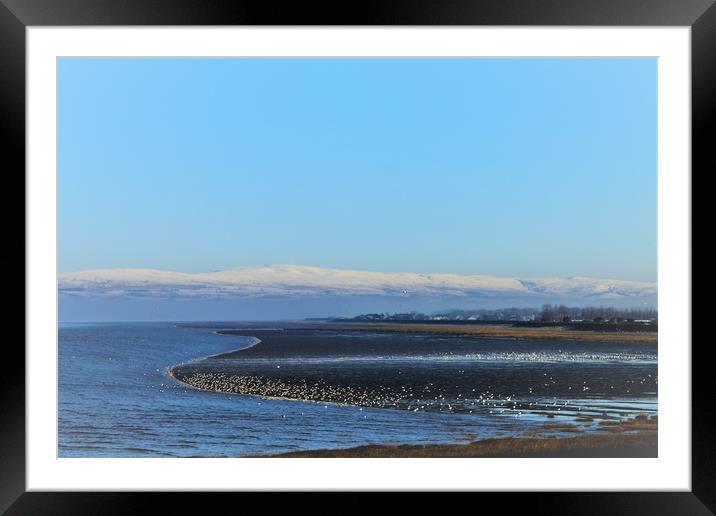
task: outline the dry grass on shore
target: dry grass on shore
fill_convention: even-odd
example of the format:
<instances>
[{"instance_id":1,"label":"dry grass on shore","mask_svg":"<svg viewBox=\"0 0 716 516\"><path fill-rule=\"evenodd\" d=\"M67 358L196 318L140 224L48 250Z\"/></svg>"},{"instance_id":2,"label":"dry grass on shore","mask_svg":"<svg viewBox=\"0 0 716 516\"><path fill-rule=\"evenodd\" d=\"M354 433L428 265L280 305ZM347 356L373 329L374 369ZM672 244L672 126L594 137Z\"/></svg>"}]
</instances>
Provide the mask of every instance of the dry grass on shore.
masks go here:
<instances>
[{"instance_id":1,"label":"dry grass on shore","mask_svg":"<svg viewBox=\"0 0 716 516\"><path fill-rule=\"evenodd\" d=\"M369 445L337 450L319 450L292 452L271 457L337 458L474 458L478 457L489 458L548 457L552 458L623 457L657 457L658 441L656 432L633 434L601 434L570 437L529 438L519 437L511 437L481 440L467 444L421 445Z\"/></svg>"},{"instance_id":2,"label":"dry grass on shore","mask_svg":"<svg viewBox=\"0 0 716 516\"><path fill-rule=\"evenodd\" d=\"M542 436L532 432L527 436L486 439L463 444L407 445L366 445L346 449L328 450L314 450L283 453L270 457L301 458L502 458L527 458L531 457L552 458L572 458L658 457L658 416L637 415L634 419L619 421L600 421L600 432L568 437ZM579 427L566 423L559 424L545 423L542 428L546 431L577 432L582 431Z\"/></svg>"},{"instance_id":3,"label":"dry grass on shore","mask_svg":"<svg viewBox=\"0 0 716 516\"><path fill-rule=\"evenodd\" d=\"M601 431L614 432L637 431L657 431L658 427L658 416L653 416L649 417L645 415L638 415L633 419L621 421L605 420L599 422Z\"/></svg>"},{"instance_id":4,"label":"dry grass on shore","mask_svg":"<svg viewBox=\"0 0 716 516\"><path fill-rule=\"evenodd\" d=\"M514 327L507 324L503 325L465 325L405 323L342 323L340 324L330 324L323 327L325 329L344 331L364 331L410 333L434 333L492 338L529 339L549 339L610 342L627 342L634 343L655 344L659 341L657 332L605 332L570 330L560 327Z\"/></svg>"}]
</instances>

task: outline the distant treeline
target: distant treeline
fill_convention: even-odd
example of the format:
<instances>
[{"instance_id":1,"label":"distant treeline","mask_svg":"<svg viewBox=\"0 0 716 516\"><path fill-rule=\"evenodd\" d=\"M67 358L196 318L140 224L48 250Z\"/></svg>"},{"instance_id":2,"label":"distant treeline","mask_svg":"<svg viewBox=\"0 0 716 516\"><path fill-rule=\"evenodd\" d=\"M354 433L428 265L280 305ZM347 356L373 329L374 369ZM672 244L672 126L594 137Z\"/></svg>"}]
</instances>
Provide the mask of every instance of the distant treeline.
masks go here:
<instances>
[{"instance_id":1,"label":"distant treeline","mask_svg":"<svg viewBox=\"0 0 716 516\"><path fill-rule=\"evenodd\" d=\"M486 309L472 310L451 310L435 312L427 314L414 311L403 313L371 313L359 315L351 319L355 321L449 321L453 322L466 321L492 322L497 321L529 322L554 324L575 322L600 324L607 323L655 323L658 319L658 314L656 308L632 308L624 309L612 307L569 307L565 305L559 305L545 304L541 309L535 308L518 308L514 307L491 310Z\"/></svg>"},{"instance_id":2,"label":"distant treeline","mask_svg":"<svg viewBox=\"0 0 716 516\"><path fill-rule=\"evenodd\" d=\"M617 322L658 321L658 311L654 308L635 308L621 309L613 307L570 307L563 305L544 304L539 315L539 320L543 322L562 322L579 321L600 323L603 322Z\"/></svg>"},{"instance_id":3,"label":"distant treeline","mask_svg":"<svg viewBox=\"0 0 716 516\"><path fill-rule=\"evenodd\" d=\"M374 313L364 314L354 317L353 320L364 321L468 321L472 320L489 321L503 321L507 320L516 321L525 321L534 320L539 311L533 308L504 308L506 309L490 310L485 309L475 310L452 310L436 312L429 314L414 311L403 313Z\"/></svg>"}]
</instances>

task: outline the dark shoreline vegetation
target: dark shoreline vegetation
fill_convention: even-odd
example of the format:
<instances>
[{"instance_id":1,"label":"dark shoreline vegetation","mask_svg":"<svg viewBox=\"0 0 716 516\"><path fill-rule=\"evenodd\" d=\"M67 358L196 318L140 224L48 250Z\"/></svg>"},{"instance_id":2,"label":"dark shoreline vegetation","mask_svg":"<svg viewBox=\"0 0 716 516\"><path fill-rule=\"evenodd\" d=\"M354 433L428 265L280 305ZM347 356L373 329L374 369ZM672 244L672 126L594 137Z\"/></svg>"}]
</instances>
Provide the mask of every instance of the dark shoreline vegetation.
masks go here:
<instances>
[{"instance_id":1,"label":"dark shoreline vegetation","mask_svg":"<svg viewBox=\"0 0 716 516\"><path fill-rule=\"evenodd\" d=\"M335 324L411 324L457 326L505 326L517 328L559 328L577 331L589 331L603 333L656 333L658 329L658 322L645 323L639 322L587 322L583 321L575 322L540 321L515 321L503 319L487 320L470 320L460 319L456 320L442 319L424 319L420 318L412 319L392 319L362 318L340 319L310 319L306 321L320 321Z\"/></svg>"},{"instance_id":2,"label":"dark shoreline vegetation","mask_svg":"<svg viewBox=\"0 0 716 516\"><path fill-rule=\"evenodd\" d=\"M418 322L391 322L359 322L329 323L315 328L316 330L370 332L385 332L439 334L488 338L529 339L539 339L605 342L622 342L652 344L658 344L658 332L654 330L631 331L582 329L576 330L561 324L554 324L546 325L542 324L528 325L524 323L495 322L484 324L472 322L447 323L440 321ZM219 333L230 335L232 330L223 330Z\"/></svg>"}]
</instances>

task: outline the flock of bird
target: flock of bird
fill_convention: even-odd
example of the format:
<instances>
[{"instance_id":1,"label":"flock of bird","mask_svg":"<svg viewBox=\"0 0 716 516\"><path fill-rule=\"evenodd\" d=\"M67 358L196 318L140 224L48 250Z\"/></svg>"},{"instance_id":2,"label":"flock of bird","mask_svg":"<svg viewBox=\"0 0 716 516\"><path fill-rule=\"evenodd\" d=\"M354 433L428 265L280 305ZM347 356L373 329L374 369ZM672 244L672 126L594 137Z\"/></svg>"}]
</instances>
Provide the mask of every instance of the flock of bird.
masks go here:
<instances>
[{"instance_id":1,"label":"flock of bird","mask_svg":"<svg viewBox=\"0 0 716 516\"><path fill-rule=\"evenodd\" d=\"M527 397L521 401L516 394L500 394L493 392L471 392L448 397L440 393L438 388L430 382L416 393L412 388L404 386L381 386L376 388L358 387L346 385L332 385L322 380L298 380L290 382L259 375L241 375L218 372L194 371L175 375L181 382L201 390L295 400L348 405L371 408L390 408L403 410L460 413L483 413L522 416L528 412L569 413L586 415L576 400L551 399ZM586 383L579 389L585 393L589 388ZM547 384L554 381L550 376L546 377Z\"/></svg>"}]
</instances>

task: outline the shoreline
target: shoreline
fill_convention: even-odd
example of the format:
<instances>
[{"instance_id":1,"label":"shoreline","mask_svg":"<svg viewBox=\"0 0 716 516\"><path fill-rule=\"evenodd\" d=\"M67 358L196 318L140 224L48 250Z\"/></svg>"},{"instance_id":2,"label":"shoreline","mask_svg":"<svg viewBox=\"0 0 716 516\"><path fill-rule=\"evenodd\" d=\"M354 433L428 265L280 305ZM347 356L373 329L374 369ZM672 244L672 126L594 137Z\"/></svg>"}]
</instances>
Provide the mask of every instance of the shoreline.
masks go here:
<instances>
[{"instance_id":1,"label":"shoreline","mask_svg":"<svg viewBox=\"0 0 716 516\"><path fill-rule=\"evenodd\" d=\"M531 436L490 438L463 444L458 443L446 444L371 444L339 449L323 449L289 452L277 454L251 455L246 458L654 458L658 457L658 434L655 428L627 434L628 430L567 437L550 436L544 437Z\"/></svg>"},{"instance_id":2,"label":"shoreline","mask_svg":"<svg viewBox=\"0 0 716 516\"><path fill-rule=\"evenodd\" d=\"M569 330L562 327L515 327L508 324L502 325L463 325L408 323L361 323L328 323L322 326L318 326L313 329L327 331L343 331L430 334L439 334L457 336L466 336L478 338L490 338L516 340L528 339L533 340L565 340L612 343L635 343L649 345L658 345L658 332L600 332L588 330Z\"/></svg>"},{"instance_id":3,"label":"shoreline","mask_svg":"<svg viewBox=\"0 0 716 516\"><path fill-rule=\"evenodd\" d=\"M179 367L198 363L208 359L220 357L225 354L232 354L249 349L261 343L261 340L256 337L252 336L253 342L244 347L238 348L233 348L229 350L205 356L194 358L187 361L172 365L166 366L165 372L170 378L179 383L186 386L200 391L221 393L222 391L213 390L200 388L182 380L175 375L174 370ZM237 336L227 333L222 333L218 331L213 331L214 334L224 336Z\"/></svg>"}]
</instances>

